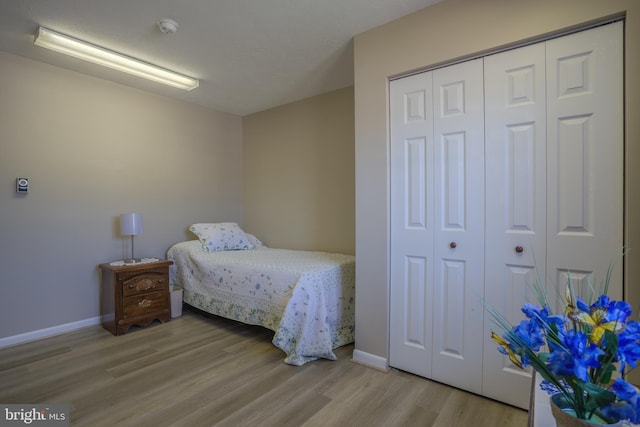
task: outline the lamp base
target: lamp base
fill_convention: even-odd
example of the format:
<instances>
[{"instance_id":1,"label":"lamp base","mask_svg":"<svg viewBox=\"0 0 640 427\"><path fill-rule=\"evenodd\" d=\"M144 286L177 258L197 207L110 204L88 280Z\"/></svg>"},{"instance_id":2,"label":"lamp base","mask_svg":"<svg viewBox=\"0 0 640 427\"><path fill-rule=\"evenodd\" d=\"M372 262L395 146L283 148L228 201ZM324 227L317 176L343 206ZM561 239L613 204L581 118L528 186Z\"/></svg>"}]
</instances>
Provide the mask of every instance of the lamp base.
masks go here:
<instances>
[{"instance_id":1,"label":"lamp base","mask_svg":"<svg viewBox=\"0 0 640 427\"><path fill-rule=\"evenodd\" d=\"M125 262L123 263L128 264L133 264L138 263L142 260L140 259L127 259L123 261Z\"/></svg>"}]
</instances>

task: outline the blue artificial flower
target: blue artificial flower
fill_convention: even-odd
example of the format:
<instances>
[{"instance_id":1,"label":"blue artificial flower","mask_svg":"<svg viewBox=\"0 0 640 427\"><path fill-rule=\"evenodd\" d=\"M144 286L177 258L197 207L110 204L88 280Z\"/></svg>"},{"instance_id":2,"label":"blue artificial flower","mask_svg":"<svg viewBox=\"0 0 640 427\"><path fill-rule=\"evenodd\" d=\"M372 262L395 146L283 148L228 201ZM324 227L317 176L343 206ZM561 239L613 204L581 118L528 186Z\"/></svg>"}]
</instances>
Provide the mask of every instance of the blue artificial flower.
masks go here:
<instances>
[{"instance_id":1,"label":"blue artificial flower","mask_svg":"<svg viewBox=\"0 0 640 427\"><path fill-rule=\"evenodd\" d=\"M550 395L556 394L561 392L561 390L555 385L545 380L542 380L540 384L540 389L546 392Z\"/></svg>"},{"instance_id":2,"label":"blue artificial flower","mask_svg":"<svg viewBox=\"0 0 640 427\"><path fill-rule=\"evenodd\" d=\"M574 375L583 381L588 382L588 367L598 368L600 364L598 357L605 353L595 344L587 345L587 336L583 333L570 330L563 335L563 343L566 348L554 348L549 358L548 363L549 368L558 375L563 376L569 376Z\"/></svg>"},{"instance_id":3,"label":"blue artificial flower","mask_svg":"<svg viewBox=\"0 0 640 427\"><path fill-rule=\"evenodd\" d=\"M600 408L601 413L607 417L616 420L629 420L634 423L638 422L636 413L638 413L637 408L634 408L634 406L628 403L614 403Z\"/></svg>"},{"instance_id":4,"label":"blue artificial flower","mask_svg":"<svg viewBox=\"0 0 640 427\"><path fill-rule=\"evenodd\" d=\"M616 394L622 400L630 402L631 401L638 398L638 391L635 386L620 378L617 378L611 386L611 388Z\"/></svg>"},{"instance_id":5,"label":"blue artificial flower","mask_svg":"<svg viewBox=\"0 0 640 427\"><path fill-rule=\"evenodd\" d=\"M513 329L513 333L517 335L522 341L523 345L537 352L545 343L543 331L539 325L534 321L523 320Z\"/></svg>"},{"instance_id":6,"label":"blue artificial flower","mask_svg":"<svg viewBox=\"0 0 640 427\"><path fill-rule=\"evenodd\" d=\"M640 359L640 346L638 343L640 340L640 323L633 321L629 321L626 325L625 329L618 335L618 349L615 360L621 362L619 372L623 374L627 364L632 367L636 366L636 361Z\"/></svg>"},{"instance_id":7,"label":"blue artificial flower","mask_svg":"<svg viewBox=\"0 0 640 427\"><path fill-rule=\"evenodd\" d=\"M550 315L550 309L546 306L542 308L527 302L525 302L521 310L529 319L535 319L542 329L550 328L550 324L551 325L555 324L560 329L564 323L564 319L560 316L556 315Z\"/></svg>"},{"instance_id":8,"label":"blue artificial flower","mask_svg":"<svg viewBox=\"0 0 640 427\"><path fill-rule=\"evenodd\" d=\"M618 377L614 382L611 387L618 397L619 401L610 405L601 408L602 413L607 416L617 420L628 420L634 423L640 423L640 394L634 386Z\"/></svg>"},{"instance_id":9,"label":"blue artificial flower","mask_svg":"<svg viewBox=\"0 0 640 427\"><path fill-rule=\"evenodd\" d=\"M573 375L574 369L574 360L570 353L561 348L552 351L547 362L550 370L554 373L559 376L569 376Z\"/></svg>"},{"instance_id":10,"label":"blue artificial flower","mask_svg":"<svg viewBox=\"0 0 640 427\"><path fill-rule=\"evenodd\" d=\"M617 322L621 324L625 324L627 322L627 318L632 315L632 310L630 304L625 301L614 301L609 303L607 310L608 314L606 319L610 322Z\"/></svg>"},{"instance_id":11,"label":"blue artificial flower","mask_svg":"<svg viewBox=\"0 0 640 427\"><path fill-rule=\"evenodd\" d=\"M579 297L577 297L576 305L578 310L583 312L588 313L590 312L590 307ZM602 295L599 299L603 297Z\"/></svg>"},{"instance_id":12,"label":"blue artificial flower","mask_svg":"<svg viewBox=\"0 0 640 427\"><path fill-rule=\"evenodd\" d=\"M538 306L532 304L526 301L521 309L521 311L530 319L538 317L539 317L539 314L543 309Z\"/></svg>"}]
</instances>

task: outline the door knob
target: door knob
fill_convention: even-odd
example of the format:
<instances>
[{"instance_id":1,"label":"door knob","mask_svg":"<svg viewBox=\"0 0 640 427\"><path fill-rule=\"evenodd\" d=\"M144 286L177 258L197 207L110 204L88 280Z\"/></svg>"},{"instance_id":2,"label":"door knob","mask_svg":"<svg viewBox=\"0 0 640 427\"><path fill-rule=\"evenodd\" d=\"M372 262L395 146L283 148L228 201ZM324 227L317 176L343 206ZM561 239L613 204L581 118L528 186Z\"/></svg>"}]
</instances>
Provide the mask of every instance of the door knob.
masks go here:
<instances>
[{"instance_id":1,"label":"door knob","mask_svg":"<svg viewBox=\"0 0 640 427\"><path fill-rule=\"evenodd\" d=\"M456 242L455 241L451 241L453 242L450 242L449 246L451 249L455 249L457 246Z\"/></svg>"},{"instance_id":2,"label":"door knob","mask_svg":"<svg viewBox=\"0 0 640 427\"><path fill-rule=\"evenodd\" d=\"M515 252L518 253L522 253L524 250L522 246L516 246L515 248Z\"/></svg>"}]
</instances>

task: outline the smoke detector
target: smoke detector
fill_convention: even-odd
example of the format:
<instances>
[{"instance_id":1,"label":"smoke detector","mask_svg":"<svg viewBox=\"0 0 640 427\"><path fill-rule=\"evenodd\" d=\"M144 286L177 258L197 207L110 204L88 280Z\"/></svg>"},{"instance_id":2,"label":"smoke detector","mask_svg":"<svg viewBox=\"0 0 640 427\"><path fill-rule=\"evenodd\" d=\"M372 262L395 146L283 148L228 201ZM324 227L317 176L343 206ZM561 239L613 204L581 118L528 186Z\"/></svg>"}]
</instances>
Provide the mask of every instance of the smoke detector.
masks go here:
<instances>
[{"instance_id":1,"label":"smoke detector","mask_svg":"<svg viewBox=\"0 0 640 427\"><path fill-rule=\"evenodd\" d=\"M178 27L178 23L173 20L169 19L163 19L159 21L158 20L157 25L160 31L164 34L173 34L177 31Z\"/></svg>"}]
</instances>

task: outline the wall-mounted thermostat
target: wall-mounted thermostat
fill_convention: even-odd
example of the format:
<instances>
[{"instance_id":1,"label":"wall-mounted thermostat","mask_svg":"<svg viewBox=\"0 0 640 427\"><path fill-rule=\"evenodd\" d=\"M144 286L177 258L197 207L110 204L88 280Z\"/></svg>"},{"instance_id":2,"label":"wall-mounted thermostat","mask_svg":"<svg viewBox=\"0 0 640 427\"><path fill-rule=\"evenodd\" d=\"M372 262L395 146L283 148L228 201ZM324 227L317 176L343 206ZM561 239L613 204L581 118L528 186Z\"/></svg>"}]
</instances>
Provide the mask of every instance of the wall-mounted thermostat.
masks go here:
<instances>
[{"instance_id":1,"label":"wall-mounted thermostat","mask_svg":"<svg viewBox=\"0 0 640 427\"><path fill-rule=\"evenodd\" d=\"M29 183L28 178L16 178L16 192L19 193L28 193L29 189Z\"/></svg>"}]
</instances>

